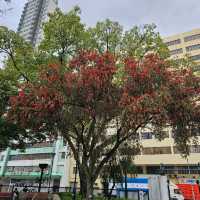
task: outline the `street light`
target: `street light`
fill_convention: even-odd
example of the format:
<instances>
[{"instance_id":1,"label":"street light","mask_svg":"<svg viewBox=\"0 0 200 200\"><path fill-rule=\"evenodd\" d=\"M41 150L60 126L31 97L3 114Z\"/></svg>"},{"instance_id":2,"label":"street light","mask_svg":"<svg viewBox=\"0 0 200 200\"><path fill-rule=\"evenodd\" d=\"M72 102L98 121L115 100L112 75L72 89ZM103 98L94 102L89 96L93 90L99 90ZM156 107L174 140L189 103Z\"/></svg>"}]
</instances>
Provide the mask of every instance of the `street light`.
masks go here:
<instances>
[{"instance_id":1,"label":"street light","mask_svg":"<svg viewBox=\"0 0 200 200\"><path fill-rule=\"evenodd\" d=\"M39 193L41 189L42 177L43 179L44 168L45 170L48 166L48 164L44 163L40 164L39 163L39 167L41 171L41 173L39 181L38 191Z\"/></svg>"},{"instance_id":2,"label":"street light","mask_svg":"<svg viewBox=\"0 0 200 200\"><path fill-rule=\"evenodd\" d=\"M49 179L48 182L49 180L48 187L48 192L49 194L51 185L52 175L53 167L55 152L54 154L52 154L51 163L50 167L51 166L49 174Z\"/></svg>"}]
</instances>

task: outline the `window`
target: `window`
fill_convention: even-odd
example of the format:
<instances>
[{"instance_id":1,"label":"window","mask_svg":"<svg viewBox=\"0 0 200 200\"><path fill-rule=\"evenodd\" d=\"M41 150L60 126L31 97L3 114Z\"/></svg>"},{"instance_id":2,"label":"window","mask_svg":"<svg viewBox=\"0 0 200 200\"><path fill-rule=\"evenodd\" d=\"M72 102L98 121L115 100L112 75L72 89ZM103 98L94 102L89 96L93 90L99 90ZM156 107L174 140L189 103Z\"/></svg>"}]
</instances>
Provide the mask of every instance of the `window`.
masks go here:
<instances>
[{"instance_id":1,"label":"window","mask_svg":"<svg viewBox=\"0 0 200 200\"><path fill-rule=\"evenodd\" d=\"M141 134L141 138L144 139L152 139L153 133L151 132L144 132L142 133Z\"/></svg>"},{"instance_id":2,"label":"window","mask_svg":"<svg viewBox=\"0 0 200 200\"><path fill-rule=\"evenodd\" d=\"M50 142L44 142L32 144L33 143L26 144L26 148L34 148L47 147L52 147L53 146L53 142L49 141Z\"/></svg>"},{"instance_id":3,"label":"window","mask_svg":"<svg viewBox=\"0 0 200 200\"><path fill-rule=\"evenodd\" d=\"M171 41L164 43L168 46L176 45L181 43L181 39L178 39L176 40Z\"/></svg>"},{"instance_id":4,"label":"window","mask_svg":"<svg viewBox=\"0 0 200 200\"><path fill-rule=\"evenodd\" d=\"M200 34L194 34L196 35L192 35L184 37L184 41L186 42L198 39L200 39Z\"/></svg>"},{"instance_id":5,"label":"window","mask_svg":"<svg viewBox=\"0 0 200 200\"><path fill-rule=\"evenodd\" d=\"M191 146L190 147L190 153L200 153L200 145L193 145Z\"/></svg>"},{"instance_id":6,"label":"window","mask_svg":"<svg viewBox=\"0 0 200 200\"><path fill-rule=\"evenodd\" d=\"M170 55L180 54L183 53L183 49L181 48L173 50L170 51Z\"/></svg>"},{"instance_id":7,"label":"window","mask_svg":"<svg viewBox=\"0 0 200 200\"><path fill-rule=\"evenodd\" d=\"M198 66L193 67L193 71L196 72L196 71L200 71L200 65L196 65Z\"/></svg>"},{"instance_id":8,"label":"window","mask_svg":"<svg viewBox=\"0 0 200 200\"><path fill-rule=\"evenodd\" d=\"M200 54L193 56L190 57L192 61L199 60L200 60Z\"/></svg>"},{"instance_id":9,"label":"window","mask_svg":"<svg viewBox=\"0 0 200 200\"><path fill-rule=\"evenodd\" d=\"M62 152L61 155L61 159L65 159L65 152Z\"/></svg>"},{"instance_id":10,"label":"window","mask_svg":"<svg viewBox=\"0 0 200 200\"><path fill-rule=\"evenodd\" d=\"M196 44L196 45L187 46L186 49L187 52L200 49L200 44Z\"/></svg>"},{"instance_id":11,"label":"window","mask_svg":"<svg viewBox=\"0 0 200 200\"><path fill-rule=\"evenodd\" d=\"M3 154L0 158L0 161L3 161L4 160L4 156Z\"/></svg>"},{"instance_id":12,"label":"window","mask_svg":"<svg viewBox=\"0 0 200 200\"><path fill-rule=\"evenodd\" d=\"M15 173L24 172L30 173L31 172L41 172L40 168L37 166L16 166L18 167L14 166L8 166L6 169L7 172L11 172ZM49 171L48 170L48 169L49 168L45 169L45 172Z\"/></svg>"},{"instance_id":13,"label":"window","mask_svg":"<svg viewBox=\"0 0 200 200\"><path fill-rule=\"evenodd\" d=\"M146 155L162 154L171 154L171 147L149 147L147 148L143 148L143 154Z\"/></svg>"},{"instance_id":14,"label":"window","mask_svg":"<svg viewBox=\"0 0 200 200\"><path fill-rule=\"evenodd\" d=\"M163 138L169 138L169 131L164 130L163 132L162 130L162 134Z\"/></svg>"},{"instance_id":15,"label":"window","mask_svg":"<svg viewBox=\"0 0 200 200\"><path fill-rule=\"evenodd\" d=\"M48 159L52 158L52 154L46 154L48 153L44 154L46 153L43 153L39 154L24 154L14 155L10 155L9 158L10 162L12 160L33 160L44 159Z\"/></svg>"},{"instance_id":16,"label":"window","mask_svg":"<svg viewBox=\"0 0 200 200\"><path fill-rule=\"evenodd\" d=\"M147 169L147 174L159 174L160 172L160 166L147 166L146 171Z\"/></svg>"},{"instance_id":17,"label":"window","mask_svg":"<svg viewBox=\"0 0 200 200\"><path fill-rule=\"evenodd\" d=\"M200 145L193 145L189 147L190 153L200 153ZM180 154L181 153L178 149L177 147L173 147L174 151L174 154Z\"/></svg>"}]
</instances>

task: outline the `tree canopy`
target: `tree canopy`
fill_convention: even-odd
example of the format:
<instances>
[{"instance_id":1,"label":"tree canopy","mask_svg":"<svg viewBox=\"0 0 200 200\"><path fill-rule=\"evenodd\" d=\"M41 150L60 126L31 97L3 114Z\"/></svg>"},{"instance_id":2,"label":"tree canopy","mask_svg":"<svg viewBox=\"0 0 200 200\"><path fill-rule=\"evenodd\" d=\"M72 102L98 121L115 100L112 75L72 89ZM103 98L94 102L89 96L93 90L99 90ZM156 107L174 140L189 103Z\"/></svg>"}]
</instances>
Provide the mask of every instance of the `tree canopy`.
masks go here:
<instances>
[{"instance_id":1,"label":"tree canopy","mask_svg":"<svg viewBox=\"0 0 200 200\"><path fill-rule=\"evenodd\" d=\"M7 111L9 107L9 98L14 95L18 93L18 84L25 82L33 82L36 78L41 65L46 61L45 57L41 55L41 53L34 51L30 44L26 42L23 38L13 31L8 29L7 27L1 26L0 29L0 54L1 58L6 57L1 63L0 74L0 148L5 148L8 146L18 146L22 147L26 141L37 141L37 137L33 136L31 132L27 133L27 130L23 129L17 124L8 121L6 118Z\"/></svg>"},{"instance_id":2,"label":"tree canopy","mask_svg":"<svg viewBox=\"0 0 200 200\"><path fill-rule=\"evenodd\" d=\"M81 50L95 50L101 53L108 51L113 54L121 58L125 56L134 56L138 58L141 58L150 52L154 52L165 58L169 56L169 52L167 46L163 42L158 32L156 32L156 26L153 24L141 26L135 26L129 30L124 31L122 26L117 22L107 19L104 21L99 22L93 27L87 27L81 22L80 13L81 12L79 7L76 7L69 12L65 14L58 9L52 14L50 14L48 22L44 24L44 38L39 48L43 50L50 54L58 57L62 64L66 63L71 57Z\"/></svg>"},{"instance_id":3,"label":"tree canopy","mask_svg":"<svg viewBox=\"0 0 200 200\"><path fill-rule=\"evenodd\" d=\"M76 7L65 15L59 10L49 16L49 22L44 24L44 38L39 47L35 50L18 35L5 27L0 27L0 52L8 56L4 68L0 71L2 84L0 90L2 100L1 109L1 120L4 128L6 123L11 123L11 130L15 126L14 134L18 132L19 127L26 132L30 139L50 137L55 137L59 134L63 136L70 148L78 165L81 183L87 199L91 197L94 183L106 163L110 161L119 148L127 141L134 147L139 141L139 131L147 126L151 125L157 138L162 138L162 129L166 127L172 127L176 144L183 153L188 153L187 145L191 142L190 138L196 135L196 131L199 127L199 78L193 75L190 69L176 69L168 59L168 51L154 25L145 25L141 27L136 26L125 32L119 23L108 20L97 23L95 27L87 27L80 21L80 8ZM11 95L10 102L8 107L8 100ZM8 129L3 129L5 134Z\"/></svg>"},{"instance_id":4,"label":"tree canopy","mask_svg":"<svg viewBox=\"0 0 200 200\"><path fill-rule=\"evenodd\" d=\"M35 133L56 134L60 134L64 137L72 151L75 159L79 166L80 177L85 183L87 198L92 194L93 185L99 174L103 166L107 163L122 144L128 140L134 144L138 142L139 131L150 124L156 136L162 135L162 129L169 126L173 129L175 141L181 148L190 142L190 137L194 135L193 130L199 128L199 78L194 76L190 70L173 70L168 62L151 53L140 60L128 56L120 65L124 72L119 85L116 82L116 77L118 73L118 63L116 57L110 53L106 52L102 54L95 51L82 51L78 55L71 59L67 66L56 64L52 64L42 71L37 82L32 84L23 84L18 95L11 98L11 108L9 112L10 119L19 123L22 127L34 130Z\"/></svg>"}]
</instances>

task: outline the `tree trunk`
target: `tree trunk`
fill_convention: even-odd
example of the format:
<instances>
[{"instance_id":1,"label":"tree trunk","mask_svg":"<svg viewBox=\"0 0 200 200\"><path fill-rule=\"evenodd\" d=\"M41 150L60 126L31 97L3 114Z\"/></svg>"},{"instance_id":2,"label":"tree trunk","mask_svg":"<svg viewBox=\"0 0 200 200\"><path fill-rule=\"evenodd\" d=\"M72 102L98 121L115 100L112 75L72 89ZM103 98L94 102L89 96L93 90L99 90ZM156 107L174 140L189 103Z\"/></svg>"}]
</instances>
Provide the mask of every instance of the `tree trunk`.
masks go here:
<instances>
[{"instance_id":1,"label":"tree trunk","mask_svg":"<svg viewBox=\"0 0 200 200\"><path fill-rule=\"evenodd\" d=\"M87 188L86 176L85 175L83 172L84 171L79 168L79 172L80 184L80 191L81 197L85 199L86 198Z\"/></svg>"},{"instance_id":2,"label":"tree trunk","mask_svg":"<svg viewBox=\"0 0 200 200\"><path fill-rule=\"evenodd\" d=\"M86 196L86 200L93 200L93 192L94 188L93 188L94 186L94 182L90 180L92 180L89 176L87 179L87 187Z\"/></svg>"},{"instance_id":3,"label":"tree trunk","mask_svg":"<svg viewBox=\"0 0 200 200\"><path fill-rule=\"evenodd\" d=\"M91 174L91 176L84 171L83 167L79 166L79 170L80 186L80 190L82 198L88 200L92 200L93 198L93 191L95 180L94 182L94 178Z\"/></svg>"}]
</instances>

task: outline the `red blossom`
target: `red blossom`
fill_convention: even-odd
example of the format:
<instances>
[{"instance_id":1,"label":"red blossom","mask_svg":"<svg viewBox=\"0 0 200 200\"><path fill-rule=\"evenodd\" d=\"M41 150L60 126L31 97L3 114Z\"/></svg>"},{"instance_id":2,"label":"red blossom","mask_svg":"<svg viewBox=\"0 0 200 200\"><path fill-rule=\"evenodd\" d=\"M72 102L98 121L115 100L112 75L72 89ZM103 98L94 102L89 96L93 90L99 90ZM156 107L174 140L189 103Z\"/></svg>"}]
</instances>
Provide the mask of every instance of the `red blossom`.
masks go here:
<instances>
[{"instance_id":1,"label":"red blossom","mask_svg":"<svg viewBox=\"0 0 200 200\"><path fill-rule=\"evenodd\" d=\"M118 67L115 57L107 52L103 54L99 54L95 51L89 52L83 51L71 60L68 66L64 67L56 64L51 64L41 72L38 82L33 85L24 83L23 88L18 95L10 99L11 108L9 115L13 119L18 121L25 126L34 126L40 129L46 124L50 125L63 123L65 125L72 122L70 120L79 121L87 121L88 119L105 117L105 119L115 118L125 115L121 113L126 113L125 118L122 124L125 124L127 129L135 126L139 123L143 123L144 119L152 117L155 122L159 123L163 122L170 123L175 123L178 119L183 118L186 112L183 108L186 104L191 105L190 109L191 113L200 111L194 111L193 107L197 108L198 103L195 101L200 91L200 82L198 78L191 74L191 70L172 70L168 62L154 55L149 55L145 57L140 61L133 58L126 58L124 63L120 63L124 71L120 85L116 84L117 71Z\"/></svg>"}]
</instances>

